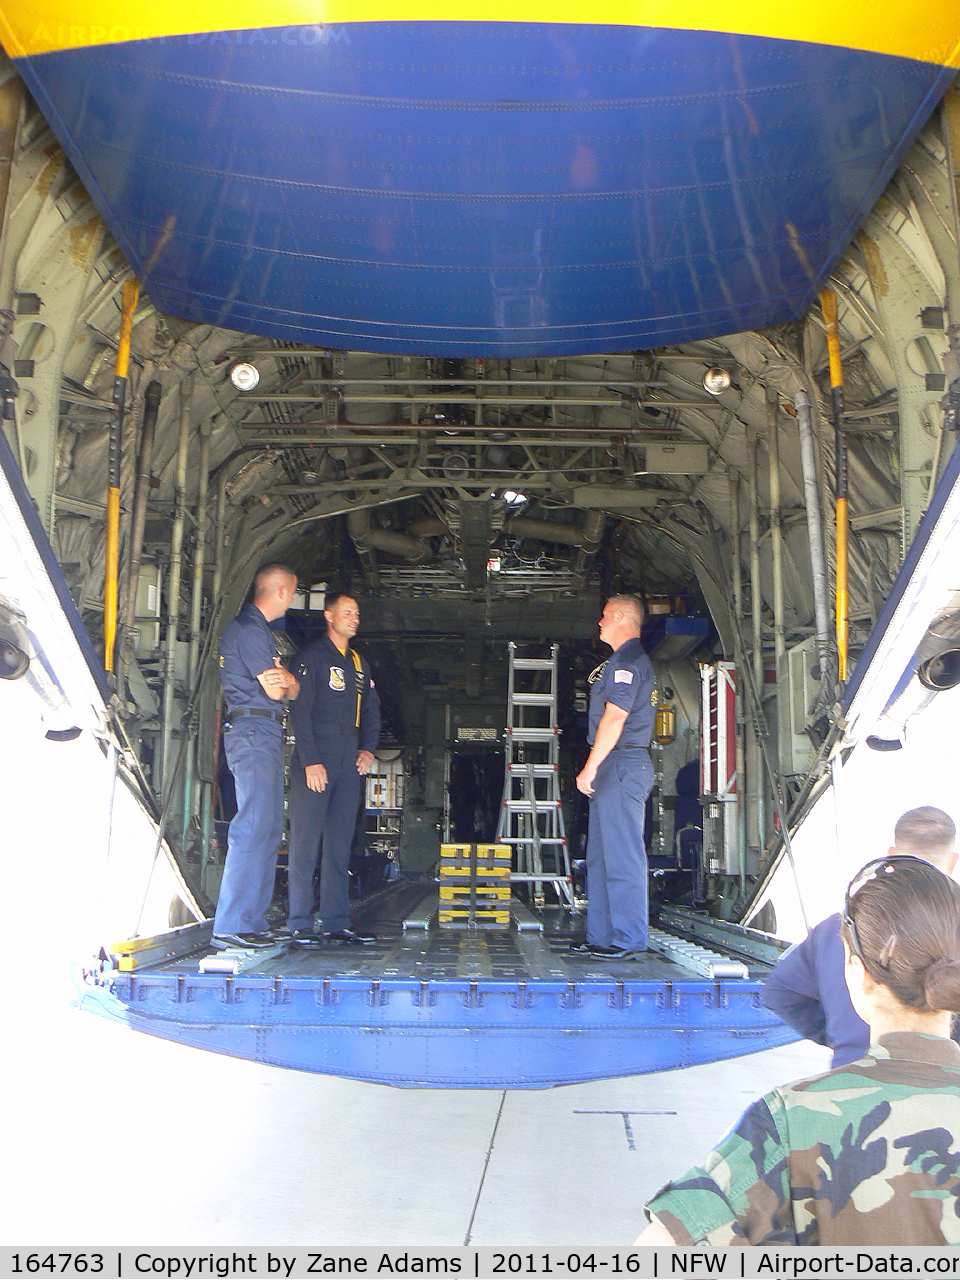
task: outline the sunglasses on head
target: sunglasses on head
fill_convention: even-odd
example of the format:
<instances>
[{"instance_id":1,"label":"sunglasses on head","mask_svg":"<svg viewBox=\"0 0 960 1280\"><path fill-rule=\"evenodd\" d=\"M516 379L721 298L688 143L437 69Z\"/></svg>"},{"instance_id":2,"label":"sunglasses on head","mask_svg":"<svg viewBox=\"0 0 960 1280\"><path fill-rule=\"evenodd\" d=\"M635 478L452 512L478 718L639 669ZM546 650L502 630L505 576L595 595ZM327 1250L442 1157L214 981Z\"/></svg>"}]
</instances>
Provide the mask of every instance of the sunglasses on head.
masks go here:
<instances>
[{"instance_id":1,"label":"sunglasses on head","mask_svg":"<svg viewBox=\"0 0 960 1280\"><path fill-rule=\"evenodd\" d=\"M867 968L867 962L862 952L850 908L852 899L863 886L873 880L896 871L899 866L925 864L924 860L908 854L888 856L876 859L866 864L851 881L846 890L842 918L847 927L852 951Z\"/></svg>"}]
</instances>

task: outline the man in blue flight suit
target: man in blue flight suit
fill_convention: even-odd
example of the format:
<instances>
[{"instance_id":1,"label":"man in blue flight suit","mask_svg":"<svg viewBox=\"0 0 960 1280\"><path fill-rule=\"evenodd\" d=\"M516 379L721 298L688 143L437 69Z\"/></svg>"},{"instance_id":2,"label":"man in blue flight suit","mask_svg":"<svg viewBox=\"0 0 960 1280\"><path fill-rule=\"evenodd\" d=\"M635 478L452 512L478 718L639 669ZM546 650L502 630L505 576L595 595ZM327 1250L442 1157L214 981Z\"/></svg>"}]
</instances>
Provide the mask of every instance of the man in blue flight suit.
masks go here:
<instances>
[{"instance_id":1,"label":"man in blue flight suit","mask_svg":"<svg viewBox=\"0 0 960 1280\"><path fill-rule=\"evenodd\" d=\"M323 944L313 928L314 877L321 836L323 843L320 877L320 915L323 940L355 944L375 941L375 937L350 928L348 882L350 853L364 779L372 766L380 729L380 704L368 666L349 645L358 628L360 617L357 601L339 592L326 597L324 613L328 634L302 649L295 663L302 694L291 710L296 743L290 771L289 928L295 945L315 947Z\"/></svg>"},{"instance_id":2,"label":"man in blue flight suit","mask_svg":"<svg viewBox=\"0 0 960 1280\"><path fill-rule=\"evenodd\" d=\"M237 811L228 831L228 850L217 904L212 943L218 950L237 946L257 949L272 946L276 940L267 930L266 912L272 899L278 849L282 838L284 781L283 770L283 699L296 699L300 690L296 677L281 665L270 623L284 616L292 602L297 583L296 576L282 564L272 564L259 569L254 582L254 597L224 629L220 646L221 679L228 710L224 734L225 755L236 785Z\"/></svg>"},{"instance_id":3,"label":"man in blue flight suit","mask_svg":"<svg viewBox=\"0 0 960 1280\"><path fill-rule=\"evenodd\" d=\"M647 949L648 929L647 863L643 839L645 803L653 782L653 770L648 752L657 699L653 666L641 646L640 636L644 613L642 603L634 596L616 596L607 601L599 625L600 639L615 652L591 677L587 740L591 750L575 784L590 800L587 854L587 940L571 951L593 959L627 959Z\"/></svg>"}]
</instances>

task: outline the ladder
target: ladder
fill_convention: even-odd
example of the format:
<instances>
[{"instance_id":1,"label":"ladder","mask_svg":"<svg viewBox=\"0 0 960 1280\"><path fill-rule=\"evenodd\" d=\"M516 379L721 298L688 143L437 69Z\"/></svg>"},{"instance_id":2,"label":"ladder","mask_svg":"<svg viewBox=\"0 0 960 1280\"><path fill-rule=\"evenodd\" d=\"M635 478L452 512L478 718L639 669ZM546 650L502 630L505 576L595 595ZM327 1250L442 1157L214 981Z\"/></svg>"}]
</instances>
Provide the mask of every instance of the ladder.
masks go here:
<instances>
[{"instance_id":1,"label":"ladder","mask_svg":"<svg viewBox=\"0 0 960 1280\"><path fill-rule=\"evenodd\" d=\"M508 644L509 665L504 788L496 842L514 847L515 867L510 881L532 884L535 906L544 906L544 884L552 885L561 903L576 910L561 804L559 774L558 679L558 644L551 645L551 658L518 658L514 641Z\"/></svg>"}]
</instances>

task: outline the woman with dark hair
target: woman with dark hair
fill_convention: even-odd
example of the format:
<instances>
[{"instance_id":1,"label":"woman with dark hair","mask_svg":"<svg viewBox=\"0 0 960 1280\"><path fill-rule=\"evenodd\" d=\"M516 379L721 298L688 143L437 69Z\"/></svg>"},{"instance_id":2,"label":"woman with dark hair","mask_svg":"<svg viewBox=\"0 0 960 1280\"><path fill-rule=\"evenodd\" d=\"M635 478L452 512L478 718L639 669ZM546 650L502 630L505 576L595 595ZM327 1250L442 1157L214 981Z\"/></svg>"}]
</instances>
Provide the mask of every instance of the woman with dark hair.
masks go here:
<instances>
[{"instance_id":1,"label":"woman with dark hair","mask_svg":"<svg viewBox=\"0 0 960 1280\"><path fill-rule=\"evenodd\" d=\"M870 1026L871 1042L867 1056L833 1071L774 1090L749 1108L702 1165L660 1190L646 1206L651 1222L636 1243L647 1245L743 1245L773 1242L806 1245L959 1244L960 1237L960 1047L950 1039L951 1012L960 1010L960 886L932 865L910 856L888 856L866 865L847 888L842 925L848 987L856 1011Z\"/></svg>"}]
</instances>

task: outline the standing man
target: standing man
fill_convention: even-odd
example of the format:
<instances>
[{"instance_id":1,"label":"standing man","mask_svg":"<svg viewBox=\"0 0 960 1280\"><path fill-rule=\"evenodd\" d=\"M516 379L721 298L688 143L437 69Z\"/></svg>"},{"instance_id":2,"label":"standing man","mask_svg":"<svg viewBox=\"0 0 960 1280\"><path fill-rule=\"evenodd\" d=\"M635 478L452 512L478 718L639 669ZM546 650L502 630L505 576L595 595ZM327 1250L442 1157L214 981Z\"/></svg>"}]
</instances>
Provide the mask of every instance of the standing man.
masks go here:
<instances>
[{"instance_id":1,"label":"standing man","mask_svg":"<svg viewBox=\"0 0 960 1280\"><path fill-rule=\"evenodd\" d=\"M841 915L839 911L816 924L804 939L785 952L763 984L762 1003L801 1035L833 1049L833 1069L858 1060L868 1051L871 1030L854 1009L846 984L844 951L840 933ZM955 824L947 813L930 805L905 812L897 821L888 856L911 856L928 861L949 877L958 862Z\"/></svg>"},{"instance_id":2,"label":"standing man","mask_svg":"<svg viewBox=\"0 0 960 1280\"><path fill-rule=\"evenodd\" d=\"M254 579L254 598L223 631L220 647L221 682L228 708L224 731L225 755L236 785L237 811L229 826L227 855L216 911L212 942L219 949L238 946L257 949L274 945L274 938L267 930L266 912L273 896L277 853L282 838L284 782L283 771L283 698L296 699L300 690L296 677L282 666L269 623L283 617L292 602L298 579L285 565L273 564L260 568Z\"/></svg>"},{"instance_id":3,"label":"standing man","mask_svg":"<svg viewBox=\"0 0 960 1280\"><path fill-rule=\"evenodd\" d=\"M364 780L372 765L380 730L380 701L367 665L349 645L358 630L360 617L357 602L347 594L333 593L326 597L324 612L328 634L304 648L298 656L297 667L302 693L291 714L297 742L290 770L289 926L294 944L302 946L323 945L313 929L314 876L321 835L323 840L320 886L320 914L323 939L351 944L374 942L374 936L360 933L350 928L348 881L350 852Z\"/></svg>"},{"instance_id":4,"label":"standing man","mask_svg":"<svg viewBox=\"0 0 960 1280\"><path fill-rule=\"evenodd\" d=\"M587 856L587 941L572 949L575 953L597 959L626 959L647 949L648 927L647 863L643 839L645 803L652 786L653 771L648 752L657 701L654 671L639 641L645 611L638 598L626 595L608 599L599 622L600 639L615 653L592 674L588 718L589 757L575 782L579 790L590 798Z\"/></svg>"}]
</instances>

